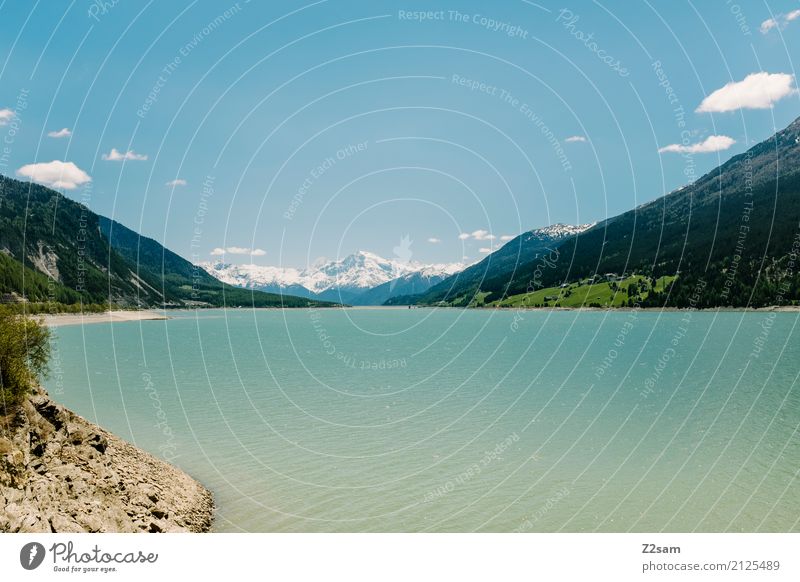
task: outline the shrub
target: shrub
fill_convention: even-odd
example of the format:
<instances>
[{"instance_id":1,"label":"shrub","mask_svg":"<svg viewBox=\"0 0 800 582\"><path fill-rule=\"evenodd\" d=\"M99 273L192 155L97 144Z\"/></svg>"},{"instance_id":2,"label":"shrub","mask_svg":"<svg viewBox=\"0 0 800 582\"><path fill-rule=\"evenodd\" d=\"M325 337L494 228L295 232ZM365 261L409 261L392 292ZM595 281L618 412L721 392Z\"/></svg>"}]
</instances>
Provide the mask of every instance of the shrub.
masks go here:
<instances>
[{"instance_id":1,"label":"shrub","mask_svg":"<svg viewBox=\"0 0 800 582\"><path fill-rule=\"evenodd\" d=\"M47 366L50 353L49 331L40 320L30 318L16 313L6 308L0 308L0 404L3 412L21 400L47 371Z\"/></svg>"}]
</instances>

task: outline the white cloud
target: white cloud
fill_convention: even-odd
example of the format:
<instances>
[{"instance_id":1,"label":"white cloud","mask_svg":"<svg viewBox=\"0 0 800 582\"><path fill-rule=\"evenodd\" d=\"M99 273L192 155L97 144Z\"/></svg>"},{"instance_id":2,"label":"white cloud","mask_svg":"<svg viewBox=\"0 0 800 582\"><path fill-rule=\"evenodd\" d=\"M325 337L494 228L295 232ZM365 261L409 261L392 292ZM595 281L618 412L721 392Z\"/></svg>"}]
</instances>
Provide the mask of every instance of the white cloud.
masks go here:
<instances>
[{"instance_id":1,"label":"white cloud","mask_svg":"<svg viewBox=\"0 0 800 582\"><path fill-rule=\"evenodd\" d=\"M170 181L166 182L166 185L172 187L182 186L186 186L187 185L187 181L183 179L177 179Z\"/></svg>"},{"instance_id":2,"label":"white cloud","mask_svg":"<svg viewBox=\"0 0 800 582\"><path fill-rule=\"evenodd\" d=\"M501 241L509 241L515 238L513 235L502 235L500 238Z\"/></svg>"},{"instance_id":3,"label":"white cloud","mask_svg":"<svg viewBox=\"0 0 800 582\"><path fill-rule=\"evenodd\" d=\"M62 138L69 137L73 134L69 129L65 127L57 131L48 132L48 137L55 138Z\"/></svg>"},{"instance_id":4,"label":"white cloud","mask_svg":"<svg viewBox=\"0 0 800 582\"><path fill-rule=\"evenodd\" d=\"M480 249L479 247L479 252L483 254L491 253L492 251L492 249L488 247L481 247Z\"/></svg>"},{"instance_id":5,"label":"white cloud","mask_svg":"<svg viewBox=\"0 0 800 582\"><path fill-rule=\"evenodd\" d=\"M479 241L490 240L495 240L496 236L483 229L479 229L471 233L472 238Z\"/></svg>"},{"instance_id":6,"label":"white cloud","mask_svg":"<svg viewBox=\"0 0 800 582\"><path fill-rule=\"evenodd\" d=\"M458 238L463 241L471 238L478 241L494 241L497 237L493 234L492 234L487 230L483 229L479 229L469 233L461 233Z\"/></svg>"},{"instance_id":7,"label":"white cloud","mask_svg":"<svg viewBox=\"0 0 800 582\"><path fill-rule=\"evenodd\" d=\"M729 83L707 96L696 110L698 112L724 112L733 111L741 108L750 109L770 109L774 103L785 97L794 93L798 90L793 86L794 78L791 74L779 73L772 74L764 72L748 74L742 81Z\"/></svg>"},{"instance_id":8,"label":"white cloud","mask_svg":"<svg viewBox=\"0 0 800 582\"><path fill-rule=\"evenodd\" d=\"M430 243L435 244L441 243L441 239L440 239L436 237L431 237L426 240Z\"/></svg>"},{"instance_id":9,"label":"white cloud","mask_svg":"<svg viewBox=\"0 0 800 582\"><path fill-rule=\"evenodd\" d=\"M713 135L708 137L704 140L698 143L688 145L678 144L671 144L659 149L659 153L707 153L720 151L728 149L736 142L733 138L722 135Z\"/></svg>"},{"instance_id":10,"label":"white cloud","mask_svg":"<svg viewBox=\"0 0 800 582\"><path fill-rule=\"evenodd\" d=\"M148 155L137 154L132 149L124 153L119 152L116 148L112 148L110 152L102 155L102 159L108 161L143 161L148 159Z\"/></svg>"},{"instance_id":11,"label":"white cloud","mask_svg":"<svg viewBox=\"0 0 800 582\"><path fill-rule=\"evenodd\" d=\"M565 138L565 142L569 143L580 142L587 142L587 138L583 136L576 135Z\"/></svg>"},{"instance_id":12,"label":"white cloud","mask_svg":"<svg viewBox=\"0 0 800 582\"><path fill-rule=\"evenodd\" d=\"M65 189L69 190L74 189L80 185L91 181L91 177L72 162L64 162L57 160L45 163L37 163L24 165L16 171L18 176L25 177L35 182L54 188Z\"/></svg>"},{"instance_id":13,"label":"white cloud","mask_svg":"<svg viewBox=\"0 0 800 582\"><path fill-rule=\"evenodd\" d=\"M760 31L762 34L766 34L773 30L782 30L786 28L790 22L800 18L800 10L794 10L785 14L780 14L773 18L768 19L762 22L760 26Z\"/></svg>"},{"instance_id":14,"label":"white cloud","mask_svg":"<svg viewBox=\"0 0 800 582\"><path fill-rule=\"evenodd\" d=\"M760 31L762 34L766 34L774 28L778 27L778 23L777 20L771 18L766 20L761 23L760 27Z\"/></svg>"},{"instance_id":15,"label":"white cloud","mask_svg":"<svg viewBox=\"0 0 800 582\"><path fill-rule=\"evenodd\" d=\"M15 116L14 111L8 108L0 109L0 126L7 125Z\"/></svg>"},{"instance_id":16,"label":"white cloud","mask_svg":"<svg viewBox=\"0 0 800 582\"><path fill-rule=\"evenodd\" d=\"M209 253L213 256L220 256L225 254L240 255L262 256L266 255L266 251L259 248L252 249L248 247L231 246L226 248L218 247L215 248Z\"/></svg>"}]
</instances>

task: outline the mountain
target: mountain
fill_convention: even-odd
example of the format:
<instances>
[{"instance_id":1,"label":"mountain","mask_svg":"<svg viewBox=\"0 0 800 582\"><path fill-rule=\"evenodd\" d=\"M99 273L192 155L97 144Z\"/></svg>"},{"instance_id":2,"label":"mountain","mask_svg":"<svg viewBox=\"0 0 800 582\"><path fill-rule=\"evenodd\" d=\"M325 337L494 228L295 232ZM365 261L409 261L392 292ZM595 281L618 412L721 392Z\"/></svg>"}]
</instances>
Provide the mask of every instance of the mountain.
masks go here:
<instances>
[{"instance_id":1,"label":"mountain","mask_svg":"<svg viewBox=\"0 0 800 582\"><path fill-rule=\"evenodd\" d=\"M305 299L244 290L221 282L155 241L142 236L113 220L97 215L85 206L43 186L0 176L0 291L6 301L12 298L38 302L54 301L65 304L94 304L111 303L125 307L148 306L308 306L320 303Z\"/></svg>"},{"instance_id":2,"label":"mountain","mask_svg":"<svg viewBox=\"0 0 800 582\"><path fill-rule=\"evenodd\" d=\"M317 267L305 272L307 288L321 298L335 301L338 296L339 300L355 304L358 296L365 291L394 279L414 269L410 263L402 261L386 259L375 254L363 251L359 251L340 260L323 263Z\"/></svg>"},{"instance_id":3,"label":"mountain","mask_svg":"<svg viewBox=\"0 0 800 582\"><path fill-rule=\"evenodd\" d=\"M299 283L300 278L298 269L256 265L252 264L233 264L220 261L202 262L197 265L217 279L231 285L248 289L253 289L276 293L286 293L299 296L309 297L314 294Z\"/></svg>"},{"instance_id":4,"label":"mountain","mask_svg":"<svg viewBox=\"0 0 800 582\"><path fill-rule=\"evenodd\" d=\"M677 276L668 289L648 296L643 304L653 306L765 306L800 300L800 276L796 257L800 245L800 124L800 118L782 131L729 160L693 183L563 240L550 250L546 248L521 249L515 270L495 268L495 259L485 267L483 280L469 288L466 296L462 296L463 289L450 278L414 300L421 303L443 301L453 304L466 304L474 298L487 302L526 293L534 282L535 288L546 288L591 277L596 274L642 274L652 278Z\"/></svg>"},{"instance_id":5,"label":"mountain","mask_svg":"<svg viewBox=\"0 0 800 582\"><path fill-rule=\"evenodd\" d=\"M397 278L372 288L360 294L357 298L357 305L382 305L393 298L420 294L452 275L462 270L464 265L458 264L446 264L442 265L429 265L417 271L404 274Z\"/></svg>"},{"instance_id":6,"label":"mountain","mask_svg":"<svg viewBox=\"0 0 800 582\"><path fill-rule=\"evenodd\" d=\"M201 263L200 266L213 276L227 283L245 288L286 293L312 298L361 305L377 305L398 294L419 293L448 276L464 268L460 263L426 265L411 261L386 259L370 252L360 251L341 259L323 262L302 270L293 268L212 262Z\"/></svg>"},{"instance_id":7,"label":"mountain","mask_svg":"<svg viewBox=\"0 0 800 582\"><path fill-rule=\"evenodd\" d=\"M471 305L475 297L485 289L492 289L514 279L521 263L526 262L528 257L538 256L555 248L565 240L587 230L593 225L589 224L575 226L563 224L556 224L526 232L513 239L481 261L431 287L428 291L413 299L408 298L394 299L394 303L414 302L428 304L444 302L457 306Z\"/></svg>"}]
</instances>

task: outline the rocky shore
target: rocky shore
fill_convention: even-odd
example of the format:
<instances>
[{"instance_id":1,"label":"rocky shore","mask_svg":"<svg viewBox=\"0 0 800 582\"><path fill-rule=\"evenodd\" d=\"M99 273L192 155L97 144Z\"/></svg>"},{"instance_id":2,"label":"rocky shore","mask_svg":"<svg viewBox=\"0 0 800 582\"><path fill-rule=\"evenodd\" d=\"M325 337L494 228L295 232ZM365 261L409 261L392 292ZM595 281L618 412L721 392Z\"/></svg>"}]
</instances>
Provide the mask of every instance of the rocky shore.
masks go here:
<instances>
[{"instance_id":1,"label":"rocky shore","mask_svg":"<svg viewBox=\"0 0 800 582\"><path fill-rule=\"evenodd\" d=\"M43 389L39 388L5 418L0 417L0 532L204 532L210 529L213 516L213 501L210 493L189 475L120 439L51 400Z\"/></svg>"}]
</instances>

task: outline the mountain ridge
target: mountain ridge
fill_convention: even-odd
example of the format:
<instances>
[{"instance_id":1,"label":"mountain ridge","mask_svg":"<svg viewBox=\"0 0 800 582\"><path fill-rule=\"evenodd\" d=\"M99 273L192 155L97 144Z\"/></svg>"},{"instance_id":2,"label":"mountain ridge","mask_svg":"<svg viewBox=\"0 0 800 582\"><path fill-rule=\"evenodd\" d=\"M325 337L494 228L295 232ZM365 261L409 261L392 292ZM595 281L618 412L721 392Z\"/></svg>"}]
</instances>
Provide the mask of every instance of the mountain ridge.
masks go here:
<instances>
[{"instance_id":1,"label":"mountain ridge","mask_svg":"<svg viewBox=\"0 0 800 582\"><path fill-rule=\"evenodd\" d=\"M800 299L800 277L790 257L796 248L800 224L800 118L782 130L729 159L691 183L551 244L524 245L524 237L510 242L517 248L516 261L505 246L471 268L436 285L426 293L404 298L403 302L430 305L465 306L503 301L507 298L591 278L639 273L653 279L671 277L670 288L651 293L642 301L641 306L709 307L720 306L763 306Z\"/></svg>"},{"instance_id":2,"label":"mountain ridge","mask_svg":"<svg viewBox=\"0 0 800 582\"><path fill-rule=\"evenodd\" d=\"M215 277L227 283L245 288L265 290L273 293L288 292L302 296L357 304L376 305L379 297L387 299L398 291L413 289L421 292L448 276L464 268L462 263L425 264L409 260L386 259L374 253L361 250L339 259L324 262L302 269L287 267L263 266L251 264L235 264L222 261L206 261L198 264Z\"/></svg>"},{"instance_id":3,"label":"mountain ridge","mask_svg":"<svg viewBox=\"0 0 800 582\"><path fill-rule=\"evenodd\" d=\"M556 223L547 226L530 230L522 233L477 263L447 278L415 298L405 297L399 300L400 303L416 303L433 304L446 301L455 306L470 306L486 284L488 275L492 280L505 278L512 279L515 275L522 255L535 255L553 249L562 241L594 227L596 223L573 225Z\"/></svg>"},{"instance_id":4,"label":"mountain ridge","mask_svg":"<svg viewBox=\"0 0 800 582\"><path fill-rule=\"evenodd\" d=\"M154 240L139 234L116 221L96 214L86 206L42 185L0 176L0 292L4 302L36 302L67 305L112 304L122 307L169 307L216 306L290 307L328 305L319 301L242 289L222 283Z\"/></svg>"}]
</instances>

